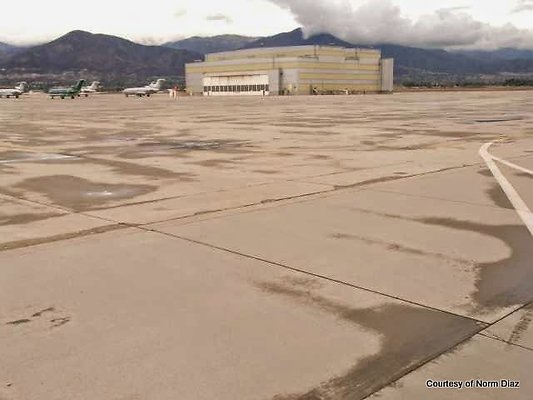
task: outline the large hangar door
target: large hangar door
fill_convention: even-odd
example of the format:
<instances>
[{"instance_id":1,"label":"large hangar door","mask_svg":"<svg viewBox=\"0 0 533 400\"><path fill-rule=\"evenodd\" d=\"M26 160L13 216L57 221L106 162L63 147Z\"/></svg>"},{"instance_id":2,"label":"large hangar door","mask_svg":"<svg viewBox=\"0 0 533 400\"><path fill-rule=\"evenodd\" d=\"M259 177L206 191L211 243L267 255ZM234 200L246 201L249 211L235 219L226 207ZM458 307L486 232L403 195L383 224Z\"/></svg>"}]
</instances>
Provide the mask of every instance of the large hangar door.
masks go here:
<instances>
[{"instance_id":1,"label":"large hangar door","mask_svg":"<svg viewBox=\"0 0 533 400\"><path fill-rule=\"evenodd\" d=\"M251 75L239 75L217 76L205 76L203 79L203 96L219 96L242 95L269 95L270 91L269 78L267 74L253 74Z\"/></svg>"}]
</instances>

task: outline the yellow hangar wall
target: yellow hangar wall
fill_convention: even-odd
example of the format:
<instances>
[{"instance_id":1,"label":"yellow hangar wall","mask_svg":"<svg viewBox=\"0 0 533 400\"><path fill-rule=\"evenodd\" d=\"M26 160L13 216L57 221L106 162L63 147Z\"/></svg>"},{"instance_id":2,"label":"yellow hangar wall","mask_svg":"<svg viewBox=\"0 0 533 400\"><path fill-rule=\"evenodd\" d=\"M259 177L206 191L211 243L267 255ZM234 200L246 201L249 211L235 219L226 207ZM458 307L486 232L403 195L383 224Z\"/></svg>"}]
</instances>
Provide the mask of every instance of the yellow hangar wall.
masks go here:
<instances>
[{"instance_id":1,"label":"yellow hangar wall","mask_svg":"<svg viewBox=\"0 0 533 400\"><path fill-rule=\"evenodd\" d=\"M380 51L371 49L350 49L326 46L296 46L292 47L254 49L210 54L206 55L206 61L186 64L186 80L188 92L198 95L221 95L258 93L263 94L296 94L354 92L392 92L392 60L382 60ZM263 85L260 90L254 83L258 76L267 77L268 85L266 92ZM230 82L234 85L211 85L210 83L220 81Z\"/></svg>"}]
</instances>

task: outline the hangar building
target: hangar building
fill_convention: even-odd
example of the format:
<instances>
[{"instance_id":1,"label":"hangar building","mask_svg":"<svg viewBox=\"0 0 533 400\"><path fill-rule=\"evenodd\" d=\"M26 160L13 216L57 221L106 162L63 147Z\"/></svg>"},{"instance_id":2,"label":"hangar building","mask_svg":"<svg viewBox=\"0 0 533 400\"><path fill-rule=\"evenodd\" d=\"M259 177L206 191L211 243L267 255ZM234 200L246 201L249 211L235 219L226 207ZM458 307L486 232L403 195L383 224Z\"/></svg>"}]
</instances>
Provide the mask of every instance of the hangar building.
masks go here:
<instances>
[{"instance_id":1,"label":"hangar building","mask_svg":"<svg viewBox=\"0 0 533 400\"><path fill-rule=\"evenodd\" d=\"M186 64L186 80L187 90L194 95L211 95L216 96L239 95L291 95L353 93L385 93L393 91L393 59L382 59L380 50L361 48L348 48L328 46L307 45L303 46L250 49L208 54L205 61Z\"/></svg>"}]
</instances>

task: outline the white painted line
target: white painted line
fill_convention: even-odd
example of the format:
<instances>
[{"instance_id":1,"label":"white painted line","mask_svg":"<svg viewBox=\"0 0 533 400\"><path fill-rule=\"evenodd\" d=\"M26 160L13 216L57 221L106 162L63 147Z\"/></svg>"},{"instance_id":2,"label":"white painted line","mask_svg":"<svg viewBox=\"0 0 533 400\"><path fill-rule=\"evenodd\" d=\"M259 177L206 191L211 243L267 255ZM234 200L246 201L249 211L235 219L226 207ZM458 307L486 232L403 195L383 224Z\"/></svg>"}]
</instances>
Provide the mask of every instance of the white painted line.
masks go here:
<instances>
[{"instance_id":1,"label":"white painted line","mask_svg":"<svg viewBox=\"0 0 533 400\"><path fill-rule=\"evenodd\" d=\"M8 164L13 163L30 162L40 161L53 160L57 160L75 158L79 158L75 156L56 154L44 154L46 155L41 155L36 157L32 157L16 159L4 160L0 160L0 164Z\"/></svg>"},{"instance_id":2,"label":"white painted line","mask_svg":"<svg viewBox=\"0 0 533 400\"><path fill-rule=\"evenodd\" d=\"M528 229L533 237L533 214L526 204L511 184L502 173L496 164L492 155L487 151L493 143L493 141L482 146L479 152L480 155L483 159L497 181L520 217Z\"/></svg>"},{"instance_id":3,"label":"white painted line","mask_svg":"<svg viewBox=\"0 0 533 400\"><path fill-rule=\"evenodd\" d=\"M491 155L492 159L497 161L514 169L518 170L527 174L533 175L533 171L520 166L515 164L508 161L495 156Z\"/></svg>"}]
</instances>

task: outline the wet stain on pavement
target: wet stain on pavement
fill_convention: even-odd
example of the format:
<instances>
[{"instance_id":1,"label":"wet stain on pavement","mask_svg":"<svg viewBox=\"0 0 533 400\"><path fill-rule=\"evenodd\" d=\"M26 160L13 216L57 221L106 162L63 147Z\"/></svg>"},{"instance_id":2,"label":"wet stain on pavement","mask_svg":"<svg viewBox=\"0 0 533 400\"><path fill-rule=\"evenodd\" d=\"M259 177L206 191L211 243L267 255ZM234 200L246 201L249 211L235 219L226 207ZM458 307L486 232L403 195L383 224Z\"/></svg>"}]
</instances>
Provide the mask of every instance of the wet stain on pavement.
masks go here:
<instances>
[{"instance_id":1,"label":"wet stain on pavement","mask_svg":"<svg viewBox=\"0 0 533 400\"><path fill-rule=\"evenodd\" d=\"M504 118L484 119L479 119L474 121L474 122L479 123L493 123L504 122L515 121L519 121L523 119L523 117L509 117L508 118Z\"/></svg>"},{"instance_id":2,"label":"wet stain on pavement","mask_svg":"<svg viewBox=\"0 0 533 400\"><path fill-rule=\"evenodd\" d=\"M411 247L398 243L385 241L364 236L356 235L345 233L336 233L328 236L334 239L343 240L356 240L365 244L381 246L387 250L394 251L417 256L429 257L449 262L460 263L461 265L468 264L472 264L471 260L464 259L436 252L432 252L421 250L417 248Z\"/></svg>"},{"instance_id":3,"label":"wet stain on pavement","mask_svg":"<svg viewBox=\"0 0 533 400\"><path fill-rule=\"evenodd\" d=\"M50 330L51 329L57 328L70 322L70 317L63 317L59 318L54 318L50 320L51 324Z\"/></svg>"},{"instance_id":4,"label":"wet stain on pavement","mask_svg":"<svg viewBox=\"0 0 533 400\"><path fill-rule=\"evenodd\" d=\"M40 317L44 314L46 313L55 312L55 307L49 307L32 314L32 318Z\"/></svg>"},{"instance_id":5,"label":"wet stain on pavement","mask_svg":"<svg viewBox=\"0 0 533 400\"><path fill-rule=\"evenodd\" d=\"M252 172L258 173L261 174L269 175L273 175L281 173L281 171L273 170L253 170Z\"/></svg>"},{"instance_id":6,"label":"wet stain on pavement","mask_svg":"<svg viewBox=\"0 0 533 400\"><path fill-rule=\"evenodd\" d=\"M32 153L28 152L16 151L10 150L8 151L0 151L0 161L15 160L24 160L28 158L31 158L32 154Z\"/></svg>"},{"instance_id":7,"label":"wet stain on pavement","mask_svg":"<svg viewBox=\"0 0 533 400\"><path fill-rule=\"evenodd\" d=\"M41 193L47 197L56 204L71 209L79 211L88 210L101 206L114 201L129 199L149 193L157 189L155 186L147 185L98 183L79 177L67 175L53 175L26 179L15 186L15 188L33 192Z\"/></svg>"},{"instance_id":8,"label":"wet stain on pavement","mask_svg":"<svg viewBox=\"0 0 533 400\"><path fill-rule=\"evenodd\" d=\"M246 147L250 145L247 141L234 140L230 139L194 140L187 139L187 140L166 141L158 142L144 142L139 144L140 147L163 146L176 150L198 151L207 150L215 150L228 149L242 147Z\"/></svg>"},{"instance_id":9,"label":"wet stain on pavement","mask_svg":"<svg viewBox=\"0 0 533 400\"><path fill-rule=\"evenodd\" d=\"M66 324L71 321L71 316L65 316L59 311L54 307L48 307L34 313L29 317L16 320L5 323L5 325L9 325L14 326L30 324L31 329L36 330L45 329L49 330L50 329L58 328ZM45 318L46 315L49 318Z\"/></svg>"},{"instance_id":10,"label":"wet stain on pavement","mask_svg":"<svg viewBox=\"0 0 533 400\"><path fill-rule=\"evenodd\" d=\"M23 225L32 222L40 221L56 217L62 216L64 214L56 213L50 213L34 214L26 213L10 215L4 215L0 212L0 226L17 225Z\"/></svg>"},{"instance_id":11,"label":"wet stain on pavement","mask_svg":"<svg viewBox=\"0 0 533 400\"><path fill-rule=\"evenodd\" d=\"M221 159L209 159L207 160L206 160L191 162L191 164L198 165L205 167L212 168L212 167L219 168L227 168L234 164L235 164L235 162L231 160Z\"/></svg>"},{"instance_id":12,"label":"wet stain on pavement","mask_svg":"<svg viewBox=\"0 0 533 400\"><path fill-rule=\"evenodd\" d=\"M483 176L486 177L493 178L493 174L492 173L489 169L485 168L484 168L477 171L478 174Z\"/></svg>"},{"instance_id":13,"label":"wet stain on pavement","mask_svg":"<svg viewBox=\"0 0 533 400\"><path fill-rule=\"evenodd\" d=\"M77 163L92 164L99 165L110 168L114 172L123 175L138 176L161 179L177 179L183 181L194 181L194 174L181 172L177 172L162 168L153 166L114 160L109 160L94 158L80 158L75 161Z\"/></svg>"},{"instance_id":14,"label":"wet stain on pavement","mask_svg":"<svg viewBox=\"0 0 533 400\"><path fill-rule=\"evenodd\" d=\"M428 225L450 228L461 231L477 233L486 236L492 237L506 244L510 250L510 256L492 262L478 263L474 260L477 276L476 289L472 296L473 300L472 311L481 313L498 308L527 304L533 300L533 247L531 235L525 225L491 225L448 218L429 217L425 218L414 218L357 208L352 210L379 216L407 221L419 222Z\"/></svg>"},{"instance_id":15,"label":"wet stain on pavement","mask_svg":"<svg viewBox=\"0 0 533 400\"><path fill-rule=\"evenodd\" d=\"M231 139L215 139L211 140L191 139L183 139L181 140L155 141L148 141L136 144L135 148L129 150L120 154L119 157L133 159L164 156L169 157L183 157L193 152L204 151L210 151L218 153L242 154L251 152L254 146L248 141L235 140Z\"/></svg>"},{"instance_id":16,"label":"wet stain on pavement","mask_svg":"<svg viewBox=\"0 0 533 400\"><path fill-rule=\"evenodd\" d=\"M6 174L13 175L17 174L17 170L13 167L8 165L1 165L0 163L0 173L2 174Z\"/></svg>"},{"instance_id":17,"label":"wet stain on pavement","mask_svg":"<svg viewBox=\"0 0 533 400\"><path fill-rule=\"evenodd\" d=\"M486 308L491 309L514 306L528 303L533 300L533 247L531 235L524 225L491 225L445 218L424 218L422 219L414 219L426 224L445 227L463 231L473 232L492 237L506 243L511 250L511 254L506 258L492 262L478 263L476 269L478 276L476 283L476 290L473 297L477 305L475 310L481 312Z\"/></svg>"},{"instance_id":18,"label":"wet stain on pavement","mask_svg":"<svg viewBox=\"0 0 533 400\"><path fill-rule=\"evenodd\" d=\"M513 206L506 195L501 188L497 183L493 183L490 189L486 190L486 193L493 202L493 203L499 207L514 210Z\"/></svg>"},{"instance_id":19,"label":"wet stain on pavement","mask_svg":"<svg viewBox=\"0 0 533 400\"><path fill-rule=\"evenodd\" d=\"M533 320L533 311L530 307L522 316L519 321L515 326L511 333L511 334L508 340L511 343L517 343L521 338L524 333L527 332Z\"/></svg>"},{"instance_id":20,"label":"wet stain on pavement","mask_svg":"<svg viewBox=\"0 0 533 400\"><path fill-rule=\"evenodd\" d=\"M362 399L380 389L425 362L446 351L481 330L485 326L467 318L458 317L432 310L396 303L391 303L373 308L354 308L313 292L314 288L307 282L301 285L296 281L283 280L283 282L260 282L256 284L261 290L273 295L285 297L289 300L334 316L339 320L360 326L380 337L381 341L380 351L361 360L344 374L321 383L317 383L316 387L304 393L292 394L279 394L272 400L326 400L331 399L354 400Z\"/></svg>"},{"instance_id":21,"label":"wet stain on pavement","mask_svg":"<svg viewBox=\"0 0 533 400\"><path fill-rule=\"evenodd\" d=\"M8 325L12 325L17 326L15 325L20 325L28 323L32 322L31 321L30 319L20 319L18 320L10 321L5 324Z\"/></svg>"},{"instance_id":22,"label":"wet stain on pavement","mask_svg":"<svg viewBox=\"0 0 533 400\"><path fill-rule=\"evenodd\" d=\"M312 155L308 157L309 159L318 160L328 160L332 159L332 157L327 155L315 154L317 155Z\"/></svg>"}]
</instances>

